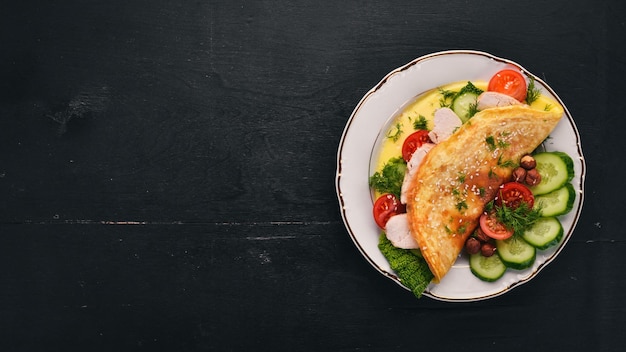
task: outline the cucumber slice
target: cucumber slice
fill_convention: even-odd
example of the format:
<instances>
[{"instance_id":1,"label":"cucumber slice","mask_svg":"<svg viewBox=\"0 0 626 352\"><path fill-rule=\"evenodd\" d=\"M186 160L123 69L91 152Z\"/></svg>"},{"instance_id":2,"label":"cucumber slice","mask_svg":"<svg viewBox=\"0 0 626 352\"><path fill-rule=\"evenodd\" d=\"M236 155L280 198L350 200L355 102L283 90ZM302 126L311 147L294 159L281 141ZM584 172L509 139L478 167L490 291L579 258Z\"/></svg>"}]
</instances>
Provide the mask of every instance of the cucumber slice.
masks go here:
<instances>
[{"instance_id":1,"label":"cucumber slice","mask_svg":"<svg viewBox=\"0 0 626 352\"><path fill-rule=\"evenodd\" d=\"M575 190L571 183L567 183L566 185L558 189L547 194L541 195L535 197L534 208L540 210L542 216L547 217L564 215L572 210L576 194Z\"/></svg>"},{"instance_id":2,"label":"cucumber slice","mask_svg":"<svg viewBox=\"0 0 626 352\"><path fill-rule=\"evenodd\" d=\"M541 176L541 181L538 185L530 187L530 188L534 195L540 195L549 193L562 187L573 179L574 175L574 168L573 161L569 155L565 153L556 151L558 152L544 152L534 155L537 164L536 168Z\"/></svg>"},{"instance_id":3,"label":"cucumber slice","mask_svg":"<svg viewBox=\"0 0 626 352\"><path fill-rule=\"evenodd\" d=\"M480 279L484 281L491 282L495 281L502 277L506 271L506 267L497 254L495 254L489 257L486 257L478 253L470 255L469 259L470 269L473 274Z\"/></svg>"},{"instance_id":4,"label":"cucumber slice","mask_svg":"<svg viewBox=\"0 0 626 352\"><path fill-rule=\"evenodd\" d=\"M536 256L536 249L525 241L521 236L513 236L505 240L497 240L496 243L497 252L505 266L510 268L519 270L528 268L534 263Z\"/></svg>"},{"instance_id":5,"label":"cucumber slice","mask_svg":"<svg viewBox=\"0 0 626 352\"><path fill-rule=\"evenodd\" d=\"M559 243L563 236L563 228L559 220L554 217L542 217L535 222L532 227L525 231L522 236L529 244L540 250L543 250Z\"/></svg>"},{"instance_id":6,"label":"cucumber slice","mask_svg":"<svg viewBox=\"0 0 626 352\"><path fill-rule=\"evenodd\" d=\"M473 115L473 111L475 114L475 109L477 102L478 95L473 92L465 92L456 96L452 102L451 108L461 120L464 123L468 121Z\"/></svg>"}]
</instances>

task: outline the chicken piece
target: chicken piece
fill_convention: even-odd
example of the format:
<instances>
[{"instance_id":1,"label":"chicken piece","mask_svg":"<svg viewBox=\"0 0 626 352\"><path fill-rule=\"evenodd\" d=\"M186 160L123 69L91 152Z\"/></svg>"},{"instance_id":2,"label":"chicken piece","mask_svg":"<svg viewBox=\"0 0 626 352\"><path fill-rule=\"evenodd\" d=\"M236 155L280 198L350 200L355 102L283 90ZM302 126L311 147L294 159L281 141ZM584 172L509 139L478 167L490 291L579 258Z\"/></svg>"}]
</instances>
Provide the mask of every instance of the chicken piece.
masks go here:
<instances>
[{"instance_id":1,"label":"chicken piece","mask_svg":"<svg viewBox=\"0 0 626 352\"><path fill-rule=\"evenodd\" d=\"M410 233L407 214L403 213L404 214L398 214L390 217L385 227L386 236L393 245L398 248L407 249L414 249L419 248L418 244Z\"/></svg>"},{"instance_id":2,"label":"chicken piece","mask_svg":"<svg viewBox=\"0 0 626 352\"><path fill-rule=\"evenodd\" d=\"M507 106L516 105L523 105L518 100L508 95L502 93L490 91L486 91L479 95L477 99L477 109L480 111L490 108Z\"/></svg>"},{"instance_id":3,"label":"chicken piece","mask_svg":"<svg viewBox=\"0 0 626 352\"><path fill-rule=\"evenodd\" d=\"M432 141L437 144L448 138L451 135L462 125L461 119L457 116L455 112L449 108L440 108L435 111L434 118L434 125L433 129L429 132L429 136Z\"/></svg>"},{"instance_id":4,"label":"chicken piece","mask_svg":"<svg viewBox=\"0 0 626 352\"><path fill-rule=\"evenodd\" d=\"M413 173L414 173L421 163L424 157L435 145L432 143L424 143L412 154L411 158L407 163L407 170L409 170Z\"/></svg>"},{"instance_id":5,"label":"chicken piece","mask_svg":"<svg viewBox=\"0 0 626 352\"><path fill-rule=\"evenodd\" d=\"M403 204L406 204L406 192L408 188L412 178L415 174L421 163L423 159L426 155L435 145L431 143L425 143L416 150L411 157L411 158L407 163L407 167L401 188L400 202Z\"/></svg>"}]
</instances>

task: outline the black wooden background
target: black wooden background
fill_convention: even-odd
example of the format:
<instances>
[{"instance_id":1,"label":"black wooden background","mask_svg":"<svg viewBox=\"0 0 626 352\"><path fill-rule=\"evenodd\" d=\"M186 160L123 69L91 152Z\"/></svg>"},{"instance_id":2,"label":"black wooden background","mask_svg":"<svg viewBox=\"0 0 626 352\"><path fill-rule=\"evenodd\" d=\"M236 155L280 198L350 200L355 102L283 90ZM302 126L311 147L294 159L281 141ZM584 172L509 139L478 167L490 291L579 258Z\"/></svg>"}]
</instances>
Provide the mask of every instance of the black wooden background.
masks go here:
<instances>
[{"instance_id":1,"label":"black wooden background","mask_svg":"<svg viewBox=\"0 0 626 352\"><path fill-rule=\"evenodd\" d=\"M621 223L624 216L624 97L626 93L626 7L621 0L489 1L260 1L70 0L66 1L4 1L0 6L0 349L4 351L150 351L243 350L310 351L497 350L619 351L625 346L626 234ZM388 72L424 54L447 49L475 49L513 60L541 77L560 95L578 124L588 169L583 214L566 250L534 280L502 296L478 303L445 303L426 298L418 299L374 270L360 255L342 224L334 185L337 147L347 119L362 96Z\"/></svg>"}]
</instances>

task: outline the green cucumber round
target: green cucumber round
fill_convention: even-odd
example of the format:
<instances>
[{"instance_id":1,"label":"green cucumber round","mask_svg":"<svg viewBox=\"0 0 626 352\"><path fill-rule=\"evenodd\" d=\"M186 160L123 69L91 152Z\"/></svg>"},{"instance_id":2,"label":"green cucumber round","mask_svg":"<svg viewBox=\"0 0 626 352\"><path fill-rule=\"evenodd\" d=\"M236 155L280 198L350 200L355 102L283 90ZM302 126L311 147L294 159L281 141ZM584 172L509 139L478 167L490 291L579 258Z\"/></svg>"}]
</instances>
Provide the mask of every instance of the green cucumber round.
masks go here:
<instances>
[{"instance_id":1,"label":"green cucumber round","mask_svg":"<svg viewBox=\"0 0 626 352\"><path fill-rule=\"evenodd\" d=\"M463 92L455 97L451 105L451 109L456 113L463 123L467 122L472 116L471 115L472 106L476 106L478 97L478 95L473 92Z\"/></svg>"},{"instance_id":2,"label":"green cucumber round","mask_svg":"<svg viewBox=\"0 0 626 352\"><path fill-rule=\"evenodd\" d=\"M563 236L564 230L559 220L554 217L541 217L533 225L522 234L522 236L526 242L538 249L543 250L559 243Z\"/></svg>"},{"instance_id":3,"label":"green cucumber round","mask_svg":"<svg viewBox=\"0 0 626 352\"><path fill-rule=\"evenodd\" d=\"M497 240L496 243L497 252L505 266L509 268L520 270L530 267L534 263L536 256L536 249L525 241L521 236L513 236L505 240Z\"/></svg>"},{"instance_id":4,"label":"green cucumber round","mask_svg":"<svg viewBox=\"0 0 626 352\"><path fill-rule=\"evenodd\" d=\"M572 210L576 195L576 191L571 183L567 183L566 185L558 189L547 194L536 196L534 203L534 208L539 210L544 217L552 217L566 214Z\"/></svg>"},{"instance_id":5,"label":"green cucumber round","mask_svg":"<svg viewBox=\"0 0 626 352\"><path fill-rule=\"evenodd\" d=\"M574 166L572 158L567 153L556 151L551 152L544 152L538 153L533 156L537 164L536 168L541 176L541 180L540 183L530 188L534 195L540 195L549 193L562 187L573 179L574 175Z\"/></svg>"},{"instance_id":6,"label":"green cucumber round","mask_svg":"<svg viewBox=\"0 0 626 352\"><path fill-rule=\"evenodd\" d=\"M470 269L475 276L481 280L488 282L492 282L497 280L503 276L507 268L501 260L499 256L495 254L489 257L486 257L479 253L470 255L469 259Z\"/></svg>"}]
</instances>

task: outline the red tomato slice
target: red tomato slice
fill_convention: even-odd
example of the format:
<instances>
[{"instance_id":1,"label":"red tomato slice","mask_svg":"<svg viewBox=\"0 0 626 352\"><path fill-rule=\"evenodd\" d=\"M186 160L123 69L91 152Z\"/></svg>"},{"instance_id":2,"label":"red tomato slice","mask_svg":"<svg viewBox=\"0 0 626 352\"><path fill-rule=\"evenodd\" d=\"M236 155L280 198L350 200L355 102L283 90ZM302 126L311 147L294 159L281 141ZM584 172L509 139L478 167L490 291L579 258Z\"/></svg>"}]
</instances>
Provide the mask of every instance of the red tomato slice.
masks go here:
<instances>
[{"instance_id":1,"label":"red tomato slice","mask_svg":"<svg viewBox=\"0 0 626 352\"><path fill-rule=\"evenodd\" d=\"M495 199L495 205L500 206L504 205L510 208L515 209L523 202L527 203L528 207L532 208L534 204L534 197L531 190L524 185L518 182L508 182L501 186Z\"/></svg>"},{"instance_id":2,"label":"red tomato slice","mask_svg":"<svg viewBox=\"0 0 626 352\"><path fill-rule=\"evenodd\" d=\"M488 86L488 91L493 91L505 94L510 96L521 102L522 102L526 99L527 89L526 82L522 74L518 71L510 69L505 69L496 73L490 80Z\"/></svg>"},{"instance_id":3,"label":"red tomato slice","mask_svg":"<svg viewBox=\"0 0 626 352\"><path fill-rule=\"evenodd\" d=\"M402 154L404 161L408 162L413 154L419 147L425 143L432 143L427 130L418 130L407 137L404 142L402 148Z\"/></svg>"},{"instance_id":4,"label":"red tomato slice","mask_svg":"<svg viewBox=\"0 0 626 352\"><path fill-rule=\"evenodd\" d=\"M374 218L377 224L381 229L385 228L387 222L391 216L405 212L405 206L399 201L395 195L388 193L384 194L377 199L374 204L373 211Z\"/></svg>"},{"instance_id":5,"label":"red tomato slice","mask_svg":"<svg viewBox=\"0 0 626 352\"><path fill-rule=\"evenodd\" d=\"M499 240L503 240L508 238L513 235L513 231L505 227L502 223L498 221L494 212L489 213L483 213L480 218L479 222L480 224L480 228L484 233L486 235L494 239Z\"/></svg>"}]
</instances>

